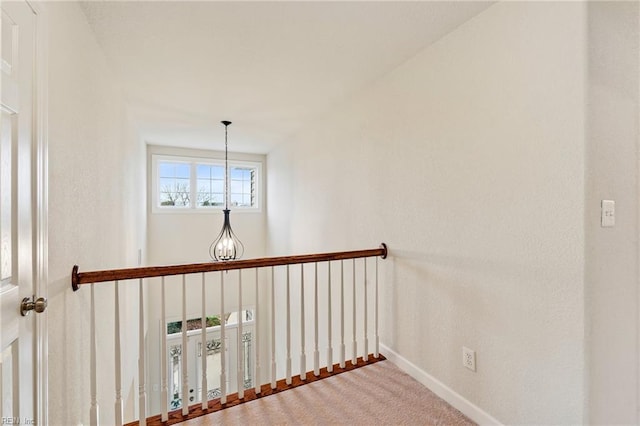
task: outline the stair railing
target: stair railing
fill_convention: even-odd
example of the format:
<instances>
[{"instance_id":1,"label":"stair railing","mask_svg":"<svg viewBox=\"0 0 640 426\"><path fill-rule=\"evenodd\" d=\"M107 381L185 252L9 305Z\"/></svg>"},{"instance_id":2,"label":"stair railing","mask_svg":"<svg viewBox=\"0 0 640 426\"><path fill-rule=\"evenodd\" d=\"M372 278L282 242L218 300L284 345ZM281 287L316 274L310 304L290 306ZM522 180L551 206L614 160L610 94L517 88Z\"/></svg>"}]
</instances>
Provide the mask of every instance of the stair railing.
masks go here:
<instances>
[{"instance_id":1,"label":"stair railing","mask_svg":"<svg viewBox=\"0 0 640 426\"><path fill-rule=\"evenodd\" d=\"M114 335L115 389L114 414L115 424L119 426L125 423L122 387L122 368L120 287L125 281L137 280L139 312L138 325L138 421L131 424L171 424L211 412L218 408L238 403L247 398L243 357L246 353L242 343L245 306L242 301L242 270L255 269L254 289L255 309L252 314L255 349L253 363L254 389L248 392L252 398L277 391L284 380L284 387L318 378L333 373L335 367L344 370L379 359L378 311L378 256L385 260L388 247L383 243L379 248L364 250L262 258L232 261L80 272L77 265L73 267L71 279L74 292L86 285L90 287L91 308L90 319L90 402L89 417L91 426L100 424L98 397L97 374L100 368L96 361L97 346L95 285L99 283L114 283ZM181 275L182 287L181 355L181 409L171 411L169 405L167 334L164 329L160 331L161 347L160 415L148 416L145 353L145 285L156 281L149 278L161 277L161 318L165 319L166 300L165 277ZM187 339L195 333L187 331L187 276L200 274L202 306L201 331L201 385L200 404L189 406L188 399L190 383L188 375ZM207 346L207 323L206 302L208 296L205 275L219 272L220 339L220 395L211 399L207 382L207 363L204 356ZM238 297L237 348L228 348L225 334L231 326L225 323L225 279L230 271L238 271ZM279 267L286 268L284 305L286 354L284 361L284 379L278 382L278 356L276 334L282 336L283 330L276 330L276 316L283 314L277 310L275 269ZM292 265L300 265L299 287L300 299L296 305L299 310L299 377L294 377L292 370L291 323L292 310L291 289ZM259 327L270 327L271 342L270 382L261 383L262 371L260 356L265 350ZM229 396L227 386L231 379L231 374L227 372L226 349L237 349L237 392ZM308 377L306 368L307 320L313 321L313 373ZM320 315L326 315L326 356L321 366L319 326ZM347 365L345 308L351 309L351 366ZM305 293L305 270L305 264L313 264L313 282L313 291ZM339 329L338 363L334 367L334 327ZM270 268L270 287L259 281L259 270ZM259 301L264 296L271 298L270 313L264 316ZM325 268L325 281L319 280L318 268ZM339 319L333 315L332 306L337 303L339 307ZM313 305L313 315L306 315L305 304ZM374 338L373 353L369 354L369 336ZM373 268L373 297L369 291L371 272ZM346 295L352 299L351 307L345 306ZM351 263L351 276L344 277L349 268L345 263ZM369 307L373 305L373 322L369 317ZM375 265L367 265L368 258L375 258ZM349 282L352 288L350 294L345 292ZM339 264L339 274L331 268ZM324 284L325 295L318 293ZM321 313L320 298L323 304Z\"/></svg>"}]
</instances>

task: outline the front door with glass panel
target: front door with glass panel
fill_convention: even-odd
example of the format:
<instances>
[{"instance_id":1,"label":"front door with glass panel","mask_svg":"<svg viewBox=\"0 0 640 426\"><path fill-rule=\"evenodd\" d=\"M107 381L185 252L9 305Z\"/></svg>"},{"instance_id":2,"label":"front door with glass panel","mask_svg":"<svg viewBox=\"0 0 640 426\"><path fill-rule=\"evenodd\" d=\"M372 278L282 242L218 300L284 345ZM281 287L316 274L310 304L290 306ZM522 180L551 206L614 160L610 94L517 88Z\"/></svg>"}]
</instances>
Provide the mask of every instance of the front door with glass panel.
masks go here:
<instances>
[{"instance_id":1,"label":"front door with glass panel","mask_svg":"<svg viewBox=\"0 0 640 426\"><path fill-rule=\"evenodd\" d=\"M206 333L206 350L202 351L202 339L200 319L196 318L187 320L188 324L193 322L194 327L188 326L187 339L187 374L190 386L186 399L187 405L193 405L201 401L202 355L206 356L207 382L207 400L221 397L221 385L220 380L222 359L224 355L227 375L226 384L227 394L232 394L238 392L238 362L242 363L242 369L244 373L242 386L246 389L253 388L253 369L254 349L252 345L254 323L253 318L253 311L245 309L242 313L242 337L239 336L238 320L239 316L237 312L233 312L226 315L225 330L225 350L223 354L221 335L219 324L221 316L217 315L207 318L215 321L215 324L207 324ZM168 384L169 411L181 408L185 399L182 393L182 327L181 320L167 322ZM241 350L239 357L238 352L239 346ZM237 339L241 339L240 346Z\"/></svg>"}]
</instances>

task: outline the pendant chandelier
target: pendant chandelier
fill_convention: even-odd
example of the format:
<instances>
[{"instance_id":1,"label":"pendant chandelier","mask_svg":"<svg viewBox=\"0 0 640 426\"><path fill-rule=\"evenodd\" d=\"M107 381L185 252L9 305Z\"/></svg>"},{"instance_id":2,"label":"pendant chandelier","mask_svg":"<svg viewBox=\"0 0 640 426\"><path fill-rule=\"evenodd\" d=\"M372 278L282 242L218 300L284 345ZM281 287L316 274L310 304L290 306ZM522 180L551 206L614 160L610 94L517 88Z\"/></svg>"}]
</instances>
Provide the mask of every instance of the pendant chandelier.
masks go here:
<instances>
[{"instance_id":1,"label":"pendant chandelier","mask_svg":"<svg viewBox=\"0 0 640 426\"><path fill-rule=\"evenodd\" d=\"M225 168L224 193L225 199L224 220L222 229L214 241L209 248L209 253L212 260L217 261L225 261L239 259L243 255L244 247L242 243L232 230L230 223L230 211L228 206L229 202L229 176L227 142L227 130L229 125L232 124L229 120L220 122L225 126Z\"/></svg>"}]
</instances>

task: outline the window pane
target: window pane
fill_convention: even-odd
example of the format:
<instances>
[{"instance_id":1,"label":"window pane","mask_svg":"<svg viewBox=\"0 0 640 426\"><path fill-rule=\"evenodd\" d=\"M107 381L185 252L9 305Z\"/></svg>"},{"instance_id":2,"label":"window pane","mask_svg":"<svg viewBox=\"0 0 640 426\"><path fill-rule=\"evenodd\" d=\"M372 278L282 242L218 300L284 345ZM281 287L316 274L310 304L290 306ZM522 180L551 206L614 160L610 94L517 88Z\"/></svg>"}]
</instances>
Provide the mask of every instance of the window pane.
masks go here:
<instances>
[{"instance_id":1,"label":"window pane","mask_svg":"<svg viewBox=\"0 0 640 426\"><path fill-rule=\"evenodd\" d=\"M220 165L199 164L197 167L197 178L208 179L217 179L224 180L224 166Z\"/></svg>"},{"instance_id":2,"label":"window pane","mask_svg":"<svg viewBox=\"0 0 640 426\"><path fill-rule=\"evenodd\" d=\"M242 193L243 191L243 181L239 180L231 180L230 185L231 194L232 193Z\"/></svg>"},{"instance_id":3,"label":"window pane","mask_svg":"<svg viewBox=\"0 0 640 426\"><path fill-rule=\"evenodd\" d=\"M190 177L190 164L185 163L169 162L159 162L159 173L160 177L173 177L189 179Z\"/></svg>"},{"instance_id":4,"label":"window pane","mask_svg":"<svg viewBox=\"0 0 640 426\"><path fill-rule=\"evenodd\" d=\"M255 168L247 167L232 167L230 171L230 197L232 206L243 207L251 207L255 206L255 198L254 194L255 182Z\"/></svg>"},{"instance_id":5,"label":"window pane","mask_svg":"<svg viewBox=\"0 0 640 426\"><path fill-rule=\"evenodd\" d=\"M197 207L207 207L220 206L224 205L224 194L223 190L224 182L224 167L220 165L199 164L197 167L197 184L198 192Z\"/></svg>"},{"instance_id":6,"label":"window pane","mask_svg":"<svg viewBox=\"0 0 640 426\"><path fill-rule=\"evenodd\" d=\"M159 202L161 206L190 206L190 183L189 179L173 178L175 179L163 178L160 183L159 198Z\"/></svg>"},{"instance_id":7,"label":"window pane","mask_svg":"<svg viewBox=\"0 0 640 426\"><path fill-rule=\"evenodd\" d=\"M186 163L162 161L158 163L158 176L159 180L158 191L158 205L167 207L171 206L182 207L190 206L190 173L191 165Z\"/></svg>"}]
</instances>

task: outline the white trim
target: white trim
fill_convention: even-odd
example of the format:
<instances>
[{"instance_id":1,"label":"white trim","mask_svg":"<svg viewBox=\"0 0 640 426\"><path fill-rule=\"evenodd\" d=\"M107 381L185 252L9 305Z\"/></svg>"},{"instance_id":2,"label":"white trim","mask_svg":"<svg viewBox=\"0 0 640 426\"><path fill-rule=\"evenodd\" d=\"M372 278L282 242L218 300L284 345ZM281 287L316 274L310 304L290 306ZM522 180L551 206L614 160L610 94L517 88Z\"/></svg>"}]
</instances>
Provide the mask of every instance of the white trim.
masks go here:
<instances>
[{"instance_id":1,"label":"white trim","mask_svg":"<svg viewBox=\"0 0 640 426\"><path fill-rule=\"evenodd\" d=\"M636 283L637 287L636 296L637 300L636 307L636 319L637 317L636 331L637 335L635 349L635 357L637 361L636 378L636 424L640 424L640 275L639 271L640 259L640 249L636 253ZM636 195L640 189L640 162L640 133L637 125L636 128L636 191ZM636 233L640 234L640 200L640 196L636 200ZM638 85L638 91L636 101L636 117L637 123L640 123L640 85ZM640 27L640 14L637 14L636 29ZM589 411L585 408L585 420L589 420L588 415ZM638 33L638 41L640 44L640 30ZM588 372L590 366L588 363L586 366ZM640 66L636 72L640 74Z\"/></svg>"},{"instance_id":2,"label":"white trim","mask_svg":"<svg viewBox=\"0 0 640 426\"><path fill-rule=\"evenodd\" d=\"M35 15L35 37L34 120L35 145L34 154L35 194L35 256L36 267L35 272L34 293L39 297L48 298L48 116L47 112L48 88L48 53L46 48L47 44L45 36L47 31L46 20L39 7L30 1L25 0ZM36 315L34 359L35 367L35 399L34 414L37 424L48 424L48 316L46 312Z\"/></svg>"},{"instance_id":3,"label":"white trim","mask_svg":"<svg viewBox=\"0 0 640 426\"><path fill-rule=\"evenodd\" d=\"M382 343L380 343L380 351L387 359L433 392L452 406L457 409L472 420L480 425L503 425L499 421L483 410L479 407L472 403L456 392L405 358Z\"/></svg>"},{"instance_id":4,"label":"white trim","mask_svg":"<svg viewBox=\"0 0 640 426\"><path fill-rule=\"evenodd\" d=\"M636 316L637 320L636 329L637 335L635 349L635 357L638 363L636 373L636 424L640 424L640 276L638 264L640 266L640 249L636 253L636 280L637 289L636 296L637 300L636 307ZM640 133L636 125L636 137L637 141L636 146L636 195L640 189L640 163ZM636 233L640 234L640 200L640 196L636 200L636 206L637 210L636 217ZM640 85L638 85L638 91L636 101L637 123L640 123ZM640 14L637 14L637 19L636 28L640 28ZM588 409L585 409L585 420L588 420ZM638 41L640 44L640 30L638 33ZM586 364L587 371L589 371L589 364ZM640 68L635 72L640 73Z\"/></svg>"}]
</instances>

